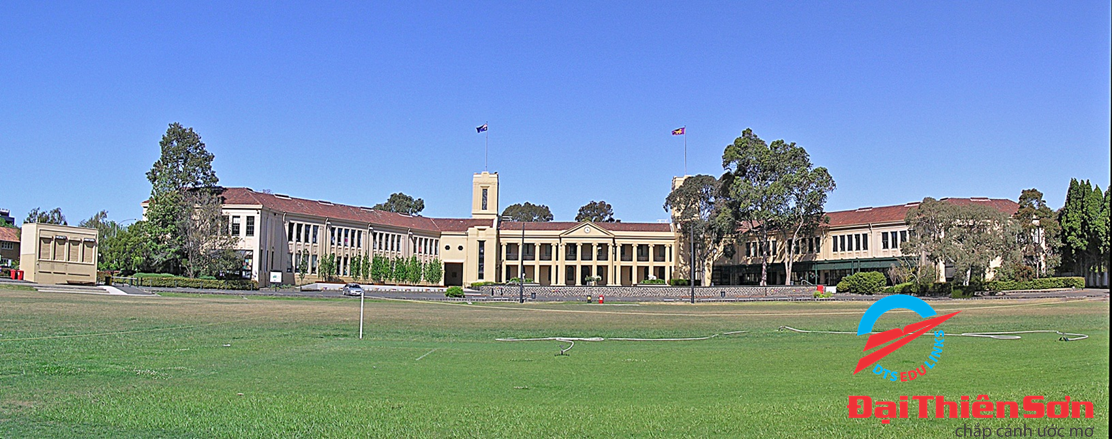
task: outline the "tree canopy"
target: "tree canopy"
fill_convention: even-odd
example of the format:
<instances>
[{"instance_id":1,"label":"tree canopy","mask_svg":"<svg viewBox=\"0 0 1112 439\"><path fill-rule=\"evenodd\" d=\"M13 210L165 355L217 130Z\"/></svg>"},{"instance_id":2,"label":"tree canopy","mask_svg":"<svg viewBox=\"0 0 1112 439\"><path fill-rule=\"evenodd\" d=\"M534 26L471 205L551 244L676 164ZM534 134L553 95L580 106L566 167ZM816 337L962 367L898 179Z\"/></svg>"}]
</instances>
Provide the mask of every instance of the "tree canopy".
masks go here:
<instances>
[{"instance_id":1,"label":"tree canopy","mask_svg":"<svg viewBox=\"0 0 1112 439\"><path fill-rule=\"evenodd\" d=\"M1022 191L1018 201L1018 210L1013 216L1019 228L1017 239L1024 265L1029 266L1036 277L1045 277L1056 268L1060 261L1061 231L1055 212L1046 205L1042 192L1033 188Z\"/></svg>"},{"instance_id":2,"label":"tree canopy","mask_svg":"<svg viewBox=\"0 0 1112 439\"><path fill-rule=\"evenodd\" d=\"M1018 229L1006 214L991 207L977 204L959 205L927 197L916 207L909 210L906 217L911 233L908 241L901 244L901 252L906 255L917 255L925 262L933 263L944 262L953 265L965 285L976 279L983 279L993 260L999 257L1007 264L1013 261L1019 256L1015 253Z\"/></svg>"},{"instance_id":3,"label":"tree canopy","mask_svg":"<svg viewBox=\"0 0 1112 439\"><path fill-rule=\"evenodd\" d=\"M55 208L48 211L36 207L31 210L24 221L25 223L53 224L58 225L68 225L67 221L60 208Z\"/></svg>"},{"instance_id":4,"label":"tree canopy","mask_svg":"<svg viewBox=\"0 0 1112 439\"><path fill-rule=\"evenodd\" d=\"M664 203L664 210L673 214L673 222L678 225L682 241L687 241L680 247L681 265L690 265L693 238L695 245L695 259L705 266L712 263L719 253L724 250L721 245L724 237L732 235L733 222L728 220L729 212L722 209L721 182L714 177L709 175L696 175L687 178L669 194ZM688 279L694 283L697 267L688 267Z\"/></svg>"},{"instance_id":5,"label":"tree canopy","mask_svg":"<svg viewBox=\"0 0 1112 439\"><path fill-rule=\"evenodd\" d=\"M784 237L789 244L785 265L788 274L786 283L791 284L792 243L801 236L811 233L824 219L823 210L827 195L836 188L833 179L825 168L814 168L805 149L792 142L777 140L769 144L760 138L749 128L731 144L726 146L722 159L726 172L722 180L722 191L731 212L730 218L736 222L737 227L753 231L766 251L760 251L762 270L760 285L767 285L767 264L778 250L769 245L771 236L778 234Z\"/></svg>"},{"instance_id":6,"label":"tree canopy","mask_svg":"<svg viewBox=\"0 0 1112 439\"><path fill-rule=\"evenodd\" d=\"M574 220L580 222L584 221L601 222L615 222L614 215L612 206L604 201L592 201L580 207L577 215Z\"/></svg>"},{"instance_id":7,"label":"tree canopy","mask_svg":"<svg viewBox=\"0 0 1112 439\"><path fill-rule=\"evenodd\" d=\"M377 204L372 209L411 215L417 215L425 208L423 199L419 198L415 199L409 195L400 192L391 194L386 202Z\"/></svg>"},{"instance_id":8,"label":"tree canopy","mask_svg":"<svg viewBox=\"0 0 1112 439\"><path fill-rule=\"evenodd\" d=\"M530 222L548 222L553 220L553 215L547 205L535 205L528 202L510 205L502 211L502 216L509 216L513 221Z\"/></svg>"},{"instance_id":9,"label":"tree canopy","mask_svg":"<svg viewBox=\"0 0 1112 439\"><path fill-rule=\"evenodd\" d=\"M1098 186L1094 186L1087 180L1071 179L1064 206L1059 212L1058 218L1062 231L1062 257L1077 275L1085 276L1091 282L1091 276L1102 270L1108 270L1109 226L1109 196L1107 191L1103 193Z\"/></svg>"}]
</instances>

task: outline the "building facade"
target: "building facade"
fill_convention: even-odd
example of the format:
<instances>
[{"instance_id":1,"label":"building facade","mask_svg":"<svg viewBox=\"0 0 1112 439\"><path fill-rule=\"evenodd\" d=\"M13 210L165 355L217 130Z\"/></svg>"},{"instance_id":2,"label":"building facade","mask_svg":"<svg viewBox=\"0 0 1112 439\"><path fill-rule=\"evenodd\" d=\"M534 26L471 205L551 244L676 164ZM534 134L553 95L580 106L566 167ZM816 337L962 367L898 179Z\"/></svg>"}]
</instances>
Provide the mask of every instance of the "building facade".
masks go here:
<instances>
[{"instance_id":1,"label":"building facade","mask_svg":"<svg viewBox=\"0 0 1112 439\"><path fill-rule=\"evenodd\" d=\"M21 229L20 269L25 272L25 280L45 284L96 284L98 255L98 229L48 224L24 223Z\"/></svg>"},{"instance_id":2,"label":"building facade","mask_svg":"<svg viewBox=\"0 0 1112 439\"><path fill-rule=\"evenodd\" d=\"M20 238L20 229L12 227L0 227L0 266L7 267L13 266L14 262L20 260L20 249L21 245Z\"/></svg>"},{"instance_id":3,"label":"building facade","mask_svg":"<svg viewBox=\"0 0 1112 439\"><path fill-rule=\"evenodd\" d=\"M434 218L406 215L362 207L256 191L249 188L223 188L223 213L227 218L231 234L238 238L237 251L245 258L241 274L266 286L273 282L285 284L300 283L299 267L305 265L305 283L326 279L320 268L323 259L333 254L338 265L331 277L345 282L353 281L351 263L358 256L415 257L423 261L440 260L444 269L440 285L468 285L478 282L507 282L519 278L542 285L633 285L656 279L686 278L688 253L676 226L670 223L518 222L501 220L498 173L483 172L472 175L471 215L467 218ZM905 214L919 203L827 213L831 220L821 232L794 242L798 255L791 274L793 283L833 284L850 273L870 270L883 271L901 262L900 244L909 238ZM764 244L745 234L707 268L700 263L697 283L719 285L758 284L761 272L760 254L766 251L770 258L768 284L783 284L786 278L782 262L788 247L777 237ZM1010 214L1019 207L1011 200L980 198L946 198L950 203L983 203ZM683 183L684 177L675 177L673 187Z\"/></svg>"}]
</instances>

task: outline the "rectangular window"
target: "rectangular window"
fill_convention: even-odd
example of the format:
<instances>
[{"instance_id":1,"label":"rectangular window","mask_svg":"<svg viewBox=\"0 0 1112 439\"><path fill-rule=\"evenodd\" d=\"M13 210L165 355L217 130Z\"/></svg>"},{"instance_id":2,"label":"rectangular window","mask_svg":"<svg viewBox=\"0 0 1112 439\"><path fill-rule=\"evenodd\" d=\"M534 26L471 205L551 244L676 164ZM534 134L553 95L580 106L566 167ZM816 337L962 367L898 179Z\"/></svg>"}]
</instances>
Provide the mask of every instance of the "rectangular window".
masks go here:
<instances>
[{"instance_id":1,"label":"rectangular window","mask_svg":"<svg viewBox=\"0 0 1112 439\"><path fill-rule=\"evenodd\" d=\"M815 244L814 246L815 241L814 238L809 238L807 239L808 243L808 247L807 252L810 253L814 253Z\"/></svg>"},{"instance_id":2,"label":"rectangular window","mask_svg":"<svg viewBox=\"0 0 1112 439\"><path fill-rule=\"evenodd\" d=\"M311 242L315 244L317 243L318 237L319 226L315 225L312 228L312 238Z\"/></svg>"},{"instance_id":3,"label":"rectangular window","mask_svg":"<svg viewBox=\"0 0 1112 439\"><path fill-rule=\"evenodd\" d=\"M310 273L316 275L318 270L318 256L314 254L310 256Z\"/></svg>"},{"instance_id":4,"label":"rectangular window","mask_svg":"<svg viewBox=\"0 0 1112 439\"><path fill-rule=\"evenodd\" d=\"M838 252L838 237L833 235L831 240L832 244L831 248L831 252L834 253Z\"/></svg>"},{"instance_id":5,"label":"rectangular window","mask_svg":"<svg viewBox=\"0 0 1112 439\"><path fill-rule=\"evenodd\" d=\"M241 216L231 216L231 234L234 236L240 236L241 227Z\"/></svg>"},{"instance_id":6,"label":"rectangular window","mask_svg":"<svg viewBox=\"0 0 1112 439\"><path fill-rule=\"evenodd\" d=\"M854 246L854 250L861 250L861 235L859 234L855 234L854 237L854 242L855 240Z\"/></svg>"},{"instance_id":7,"label":"rectangular window","mask_svg":"<svg viewBox=\"0 0 1112 439\"><path fill-rule=\"evenodd\" d=\"M485 241L479 240L481 241L477 241L478 255L478 279L482 281L485 277Z\"/></svg>"},{"instance_id":8,"label":"rectangular window","mask_svg":"<svg viewBox=\"0 0 1112 439\"><path fill-rule=\"evenodd\" d=\"M255 230L255 216L246 216L246 236L254 236Z\"/></svg>"},{"instance_id":9,"label":"rectangular window","mask_svg":"<svg viewBox=\"0 0 1112 439\"><path fill-rule=\"evenodd\" d=\"M298 223L296 226L296 242L302 242L302 238L303 228L302 224Z\"/></svg>"},{"instance_id":10,"label":"rectangular window","mask_svg":"<svg viewBox=\"0 0 1112 439\"><path fill-rule=\"evenodd\" d=\"M905 229L904 231L900 231L900 242L906 242L907 240L907 232Z\"/></svg>"},{"instance_id":11,"label":"rectangular window","mask_svg":"<svg viewBox=\"0 0 1112 439\"><path fill-rule=\"evenodd\" d=\"M332 227L329 228L330 236L330 245L335 245L336 243L336 229Z\"/></svg>"},{"instance_id":12,"label":"rectangular window","mask_svg":"<svg viewBox=\"0 0 1112 439\"><path fill-rule=\"evenodd\" d=\"M303 237L302 242L308 243L310 239L311 226L307 224L305 225L304 226L304 233Z\"/></svg>"},{"instance_id":13,"label":"rectangular window","mask_svg":"<svg viewBox=\"0 0 1112 439\"><path fill-rule=\"evenodd\" d=\"M750 242L746 242L745 251L746 258L747 257L752 257L752 243Z\"/></svg>"},{"instance_id":14,"label":"rectangular window","mask_svg":"<svg viewBox=\"0 0 1112 439\"><path fill-rule=\"evenodd\" d=\"M0 249L9 250L15 249L14 248L14 243L12 242L4 242L0 243Z\"/></svg>"},{"instance_id":15,"label":"rectangular window","mask_svg":"<svg viewBox=\"0 0 1112 439\"><path fill-rule=\"evenodd\" d=\"M776 240L772 240L771 242L770 249L770 256L774 256L777 254L778 248L778 244Z\"/></svg>"},{"instance_id":16,"label":"rectangular window","mask_svg":"<svg viewBox=\"0 0 1112 439\"><path fill-rule=\"evenodd\" d=\"M841 252L845 252L847 248L846 243L847 239L847 235L840 235L839 238L840 243L839 248Z\"/></svg>"},{"instance_id":17,"label":"rectangular window","mask_svg":"<svg viewBox=\"0 0 1112 439\"><path fill-rule=\"evenodd\" d=\"M882 249L889 249L889 236L888 232L883 232L881 233Z\"/></svg>"},{"instance_id":18,"label":"rectangular window","mask_svg":"<svg viewBox=\"0 0 1112 439\"><path fill-rule=\"evenodd\" d=\"M862 250L868 250L869 234L862 234Z\"/></svg>"},{"instance_id":19,"label":"rectangular window","mask_svg":"<svg viewBox=\"0 0 1112 439\"><path fill-rule=\"evenodd\" d=\"M288 230L287 237L289 242L293 242L294 238L294 223L290 222L289 224L288 222Z\"/></svg>"},{"instance_id":20,"label":"rectangular window","mask_svg":"<svg viewBox=\"0 0 1112 439\"><path fill-rule=\"evenodd\" d=\"M487 210L488 208L488 189L486 188L482 188L481 210Z\"/></svg>"},{"instance_id":21,"label":"rectangular window","mask_svg":"<svg viewBox=\"0 0 1112 439\"><path fill-rule=\"evenodd\" d=\"M292 252L288 252L288 255L286 271L288 273L292 273L293 271L293 264L294 256Z\"/></svg>"}]
</instances>

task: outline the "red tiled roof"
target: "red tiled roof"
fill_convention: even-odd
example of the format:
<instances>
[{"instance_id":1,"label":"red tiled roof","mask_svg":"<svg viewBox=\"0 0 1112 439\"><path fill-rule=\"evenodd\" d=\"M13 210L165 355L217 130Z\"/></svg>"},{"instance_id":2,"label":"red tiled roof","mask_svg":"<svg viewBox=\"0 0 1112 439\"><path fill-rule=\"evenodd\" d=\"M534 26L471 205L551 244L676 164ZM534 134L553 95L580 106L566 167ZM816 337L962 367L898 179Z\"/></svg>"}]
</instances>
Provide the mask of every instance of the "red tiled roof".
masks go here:
<instances>
[{"instance_id":1,"label":"red tiled roof","mask_svg":"<svg viewBox=\"0 0 1112 439\"><path fill-rule=\"evenodd\" d=\"M0 241L13 242L20 243L20 236L19 238L20 229L16 228L8 227L0 227Z\"/></svg>"},{"instance_id":2,"label":"red tiled roof","mask_svg":"<svg viewBox=\"0 0 1112 439\"><path fill-rule=\"evenodd\" d=\"M671 225L668 223L630 223L608 222L593 223L598 227L613 232L671 232ZM527 231L533 230L544 231L558 231L567 230L575 227L582 223L576 222L503 222L499 224L499 230L521 230L524 225Z\"/></svg>"},{"instance_id":3,"label":"red tiled roof","mask_svg":"<svg viewBox=\"0 0 1112 439\"><path fill-rule=\"evenodd\" d=\"M919 202L914 202L901 205L877 207L833 212L826 213L830 219L828 226L832 227L891 222L901 222L905 221L907 213L911 208L918 206ZM971 198L943 198L940 200L957 205L967 205L978 204L990 207L1009 215L1013 215L1018 209L1018 203L1007 199Z\"/></svg>"},{"instance_id":4,"label":"red tiled roof","mask_svg":"<svg viewBox=\"0 0 1112 439\"><path fill-rule=\"evenodd\" d=\"M473 226L492 226L492 219L471 219L431 218L419 216L412 216L360 207L258 192L245 188L225 188L222 194L225 204L236 205L259 205L276 211L374 224L429 231L464 231Z\"/></svg>"}]
</instances>

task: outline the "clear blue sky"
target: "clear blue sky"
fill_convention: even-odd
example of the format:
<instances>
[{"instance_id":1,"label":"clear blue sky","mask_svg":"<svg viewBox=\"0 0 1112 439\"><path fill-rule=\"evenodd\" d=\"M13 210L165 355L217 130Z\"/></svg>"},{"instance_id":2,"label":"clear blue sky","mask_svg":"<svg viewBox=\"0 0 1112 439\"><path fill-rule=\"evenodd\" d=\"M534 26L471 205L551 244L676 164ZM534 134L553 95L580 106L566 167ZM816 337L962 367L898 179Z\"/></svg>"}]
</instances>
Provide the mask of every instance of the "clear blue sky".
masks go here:
<instances>
[{"instance_id":1,"label":"clear blue sky","mask_svg":"<svg viewBox=\"0 0 1112 439\"><path fill-rule=\"evenodd\" d=\"M214 166L221 183L349 204L373 205L397 190L425 199L425 216L468 216L471 173L483 170L483 138L474 127L490 123L490 170L501 173L503 206L522 201L549 204L557 220L571 220L583 203L604 198L623 221L653 221L667 217L661 206L672 176L683 173L683 140L669 131L687 125L689 173L721 174L721 150L749 126L766 141L782 138L805 146L816 165L828 167L838 185L826 208L833 210L901 203L929 196L980 196L1016 198L1023 188L1040 188L1054 208L1062 205L1070 177L1085 178L1107 188L1110 171L1110 11L1108 1L796 3L722 2L507 2L503 3L361 2L351 5L221 2L65 2L6 2L0 6L0 154L5 162L0 203L21 221L31 207L61 207L72 224L103 208L116 220L136 218L150 187L144 175L159 154L158 141L171 121L196 128L216 157Z\"/></svg>"}]
</instances>

